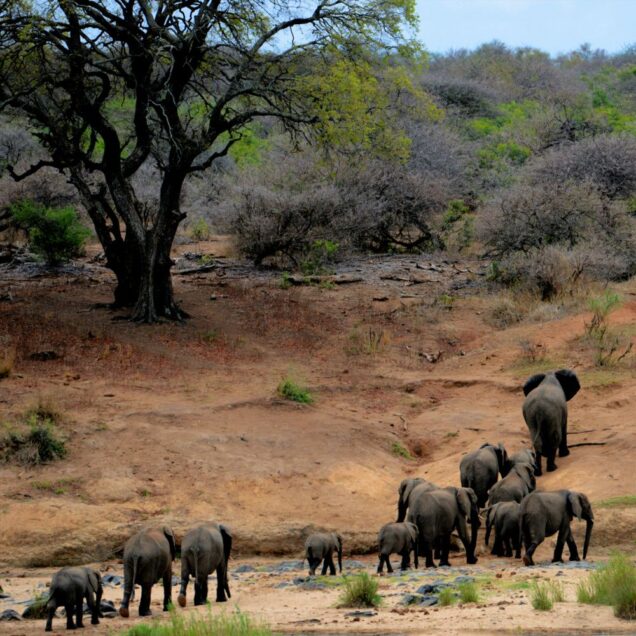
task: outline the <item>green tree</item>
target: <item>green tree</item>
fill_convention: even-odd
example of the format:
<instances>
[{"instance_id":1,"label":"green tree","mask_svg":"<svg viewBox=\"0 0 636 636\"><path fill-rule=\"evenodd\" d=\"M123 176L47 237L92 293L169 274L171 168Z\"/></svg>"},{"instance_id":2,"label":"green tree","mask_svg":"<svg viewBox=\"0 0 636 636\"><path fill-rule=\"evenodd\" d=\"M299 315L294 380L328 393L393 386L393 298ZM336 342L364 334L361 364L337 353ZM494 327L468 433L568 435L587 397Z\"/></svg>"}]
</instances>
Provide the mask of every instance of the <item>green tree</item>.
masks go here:
<instances>
[{"instance_id":1,"label":"green tree","mask_svg":"<svg viewBox=\"0 0 636 636\"><path fill-rule=\"evenodd\" d=\"M131 307L133 319L150 323L162 317L178 319L185 315L173 297L170 250L178 227L184 217L179 204L184 182L191 174L206 170L244 137L247 125L264 117L279 121L288 132L304 133L319 125L323 137L333 136L328 123L335 117L320 110L319 98L333 92L333 85L312 83L311 70L331 63L341 79L362 68L361 79L353 87L353 105L365 104L362 93L372 84L365 67L368 50L380 56L408 44L403 31L415 25L414 0L316 0L300 3L273 0L0 0L0 108L12 108L27 116L33 131L49 154L21 172L9 165L7 171L18 181L49 165L63 172L78 191L105 252L107 265L116 274L115 305ZM154 185L154 197L141 197L135 176L151 160L161 175ZM348 120L362 115L363 134L370 134L366 108L345 109L346 130L359 132Z\"/></svg>"}]
</instances>

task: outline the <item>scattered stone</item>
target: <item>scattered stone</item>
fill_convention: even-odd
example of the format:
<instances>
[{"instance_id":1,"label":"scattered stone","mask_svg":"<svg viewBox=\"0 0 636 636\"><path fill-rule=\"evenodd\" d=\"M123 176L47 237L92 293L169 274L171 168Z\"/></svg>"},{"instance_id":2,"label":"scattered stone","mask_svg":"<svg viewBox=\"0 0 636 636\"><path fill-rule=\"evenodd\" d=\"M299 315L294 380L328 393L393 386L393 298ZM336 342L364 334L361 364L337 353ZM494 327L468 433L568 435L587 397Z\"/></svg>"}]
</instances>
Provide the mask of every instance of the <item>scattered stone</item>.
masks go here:
<instances>
[{"instance_id":1,"label":"scattered stone","mask_svg":"<svg viewBox=\"0 0 636 636\"><path fill-rule=\"evenodd\" d=\"M463 575L455 578L454 582L457 584L470 583L474 583L476 579L472 576L470 576Z\"/></svg>"},{"instance_id":2,"label":"scattered stone","mask_svg":"<svg viewBox=\"0 0 636 636\"><path fill-rule=\"evenodd\" d=\"M106 600L102 600L100 604L100 610L102 614L106 618L115 618L118 613L116 608L113 602Z\"/></svg>"},{"instance_id":3,"label":"scattered stone","mask_svg":"<svg viewBox=\"0 0 636 636\"><path fill-rule=\"evenodd\" d=\"M404 595L400 603L407 606L416 605L424 607L430 607L438 604L438 596L429 594L425 595L419 594L409 594Z\"/></svg>"},{"instance_id":4,"label":"scattered stone","mask_svg":"<svg viewBox=\"0 0 636 636\"><path fill-rule=\"evenodd\" d=\"M374 298L373 296L373 301L380 302L388 301L390 297L386 296L375 296Z\"/></svg>"},{"instance_id":5,"label":"scattered stone","mask_svg":"<svg viewBox=\"0 0 636 636\"><path fill-rule=\"evenodd\" d=\"M295 560L293 561L282 561L281 563L273 564L265 566L264 571L268 572L283 573L289 572L297 570L302 570L304 561L299 560Z\"/></svg>"},{"instance_id":6,"label":"scattered stone","mask_svg":"<svg viewBox=\"0 0 636 636\"><path fill-rule=\"evenodd\" d=\"M102 575L102 583L104 586L115 587L121 586L123 582L123 577L113 574L107 574Z\"/></svg>"},{"instance_id":7,"label":"scattered stone","mask_svg":"<svg viewBox=\"0 0 636 636\"><path fill-rule=\"evenodd\" d=\"M0 621L20 621L23 619L18 612L12 609L8 609L0 613Z\"/></svg>"},{"instance_id":8,"label":"scattered stone","mask_svg":"<svg viewBox=\"0 0 636 636\"><path fill-rule=\"evenodd\" d=\"M345 559L343 562L343 568L352 569L363 569L366 567L364 563L360 562L361 561Z\"/></svg>"},{"instance_id":9,"label":"scattered stone","mask_svg":"<svg viewBox=\"0 0 636 636\"><path fill-rule=\"evenodd\" d=\"M327 585L324 583L316 580L315 578L307 576L308 577L297 577L293 579L292 584L307 590L319 590L326 589Z\"/></svg>"},{"instance_id":10,"label":"scattered stone","mask_svg":"<svg viewBox=\"0 0 636 636\"><path fill-rule=\"evenodd\" d=\"M256 570L257 569L253 566L248 564L243 564L233 569L234 574L239 574L255 572Z\"/></svg>"},{"instance_id":11,"label":"scattered stone","mask_svg":"<svg viewBox=\"0 0 636 636\"><path fill-rule=\"evenodd\" d=\"M377 611L373 610L356 610L354 611L345 613L344 617L372 617L377 615Z\"/></svg>"},{"instance_id":12,"label":"scattered stone","mask_svg":"<svg viewBox=\"0 0 636 636\"><path fill-rule=\"evenodd\" d=\"M421 595L437 594L444 588L449 588L453 586L449 583L441 581L436 581L430 584L426 584L419 587L416 592Z\"/></svg>"}]
</instances>

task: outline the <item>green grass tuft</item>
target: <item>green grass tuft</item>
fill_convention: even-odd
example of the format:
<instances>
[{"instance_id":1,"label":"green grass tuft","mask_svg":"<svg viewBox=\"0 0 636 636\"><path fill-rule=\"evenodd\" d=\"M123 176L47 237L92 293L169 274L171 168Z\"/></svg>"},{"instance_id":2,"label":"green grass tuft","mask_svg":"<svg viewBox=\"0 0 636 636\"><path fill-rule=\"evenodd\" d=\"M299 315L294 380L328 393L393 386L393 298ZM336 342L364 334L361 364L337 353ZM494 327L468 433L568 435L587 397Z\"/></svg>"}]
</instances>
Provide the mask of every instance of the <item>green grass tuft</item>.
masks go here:
<instances>
[{"instance_id":1,"label":"green grass tuft","mask_svg":"<svg viewBox=\"0 0 636 636\"><path fill-rule=\"evenodd\" d=\"M627 619L636 620L636 566L623 554L615 553L608 563L604 564L599 570L590 574L587 580L580 583L577 589L577 600L582 603L608 605L612 606L617 617Z\"/></svg>"},{"instance_id":2,"label":"green grass tuft","mask_svg":"<svg viewBox=\"0 0 636 636\"><path fill-rule=\"evenodd\" d=\"M391 448L391 452L395 455L407 459L413 459L413 457L407 448L397 441L392 443Z\"/></svg>"},{"instance_id":3,"label":"green grass tuft","mask_svg":"<svg viewBox=\"0 0 636 636\"><path fill-rule=\"evenodd\" d=\"M465 603L475 603L479 602L479 594L477 586L474 582L465 582L458 585L459 596L461 601Z\"/></svg>"},{"instance_id":4,"label":"green grass tuft","mask_svg":"<svg viewBox=\"0 0 636 636\"><path fill-rule=\"evenodd\" d=\"M374 579L370 577L368 573L364 572L352 577L346 577L344 583L345 588L338 604L339 607L351 607L355 608L366 607L378 607L381 602L381 598L378 592L378 582Z\"/></svg>"},{"instance_id":5,"label":"green grass tuft","mask_svg":"<svg viewBox=\"0 0 636 636\"><path fill-rule=\"evenodd\" d=\"M550 586L548 583L539 583L535 581L531 585L531 603L534 609L541 611L550 611L553 607L553 601L551 597L552 596Z\"/></svg>"},{"instance_id":6,"label":"green grass tuft","mask_svg":"<svg viewBox=\"0 0 636 636\"><path fill-rule=\"evenodd\" d=\"M627 507L636 506L636 495L626 495L622 496L619 496L607 499L597 503L596 506L602 508L623 507Z\"/></svg>"},{"instance_id":7,"label":"green grass tuft","mask_svg":"<svg viewBox=\"0 0 636 636\"><path fill-rule=\"evenodd\" d=\"M170 613L170 620L166 621L155 620L149 623L140 623L127 630L119 632L120 636L271 636L272 632L266 625L254 622L248 615L239 611L229 614L212 615L211 609L205 614L188 614L178 613L173 609Z\"/></svg>"},{"instance_id":8,"label":"green grass tuft","mask_svg":"<svg viewBox=\"0 0 636 636\"><path fill-rule=\"evenodd\" d=\"M300 386L288 377L280 382L277 389L279 396L292 401L305 404L313 404L314 399L310 392L305 388Z\"/></svg>"},{"instance_id":9,"label":"green grass tuft","mask_svg":"<svg viewBox=\"0 0 636 636\"><path fill-rule=\"evenodd\" d=\"M455 603L457 599L455 592L452 588L444 588L440 590L438 597L438 604L441 606L449 606Z\"/></svg>"}]
</instances>

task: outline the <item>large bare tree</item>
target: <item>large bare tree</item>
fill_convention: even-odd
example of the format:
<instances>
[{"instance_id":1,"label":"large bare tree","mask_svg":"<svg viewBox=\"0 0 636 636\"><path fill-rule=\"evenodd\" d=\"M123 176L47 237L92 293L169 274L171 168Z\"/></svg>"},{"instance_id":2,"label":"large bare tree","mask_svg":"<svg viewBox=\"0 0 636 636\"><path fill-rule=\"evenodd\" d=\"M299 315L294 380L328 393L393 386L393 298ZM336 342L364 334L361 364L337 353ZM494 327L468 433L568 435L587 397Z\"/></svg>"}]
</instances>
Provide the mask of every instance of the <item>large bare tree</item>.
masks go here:
<instances>
[{"instance_id":1,"label":"large bare tree","mask_svg":"<svg viewBox=\"0 0 636 636\"><path fill-rule=\"evenodd\" d=\"M48 155L22 171L11 165L8 170L16 181L29 177L48 165L62 171L78 191L105 252L107 265L116 275L115 305L131 307L134 320L153 322L162 317L178 319L185 315L173 298L170 250L178 227L184 216L180 208L181 191L189 174L207 169L239 140L246 125L258 118L277 118L288 130L297 130L316 122L316 94L306 89L316 83L298 81L321 60L333 59L334 55L356 56L366 46L377 50L400 42L404 25L414 24L413 0L0 0L0 109L13 109L25 115ZM155 205L143 200L135 190L134 176L150 160L159 168Z\"/></svg>"}]
</instances>

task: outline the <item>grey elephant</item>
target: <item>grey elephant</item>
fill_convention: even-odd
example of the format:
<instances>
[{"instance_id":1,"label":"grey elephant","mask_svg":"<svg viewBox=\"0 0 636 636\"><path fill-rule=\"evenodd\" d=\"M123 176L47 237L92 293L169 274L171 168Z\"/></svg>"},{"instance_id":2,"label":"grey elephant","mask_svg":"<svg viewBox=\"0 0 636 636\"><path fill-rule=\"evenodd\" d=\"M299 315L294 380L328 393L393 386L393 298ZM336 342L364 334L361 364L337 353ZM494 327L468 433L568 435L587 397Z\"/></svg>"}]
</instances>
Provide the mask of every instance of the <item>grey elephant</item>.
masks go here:
<instances>
[{"instance_id":1,"label":"grey elephant","mask_svg":"<svg viewBox=\"0 0 636 636\"><path fill-rule=\"evenodd\" d=\"M533 449L523 449L513 454L508 456L507 462L506 473L510 472L513 467L520 464L529 464L535 467L536 458L536 454Z\"/></svg>"},{"instance_id":2,"label":"grey elephant","mask_svg":"<svg viewBox=\"0 0 636 636\"><path fill-rule=\"evenodd\" d=\"M436 485L422 478L408 478L403 480L402 481L398 489L398 513L397 522L401 522L405 521L411 497L414 495L414 491L423 492L439 488Z\"/></svg>"},{"instance_id":3,"label":"grey elephant","mask_svg":"<svg viewBox=\"0 0 636 636\"><path fill-rule=\"evenodd\" d=\"M402 558L400 569L405 570L410 567L410 554L412 550L414 554L414 564L416 568L419 566L417 548L418 530L415 524L407 522L393 522L385 525L379 530L378 538L379 562L377 572L382 574L384 564L386 564L388 573L394 572L389 558L392 553L400 554Z\"/></svg>"},{"instance_id":4,"label":"grey elephant","mask_svg":"<svg viewBox=\"0 0 636 636\"><path fill-rule=\"evenodd\" d=\"M199 526L186 534L181 542L181 584L178 602L181 607L186 607L186 593L190 575L195 578L195 589L194 606L201 605L207 603L208 589L208 576L216 570L217 578L217 585L216 602L224 602L231 597L228 580L228 563L232 546L232 537L228 529L220 524L213 523Z\"/></svg>"},{"instance_id":5,"label":"grey elephant","mask_svg":"<svg viewBox=\"0 0 636 636\"><path fill-rule=\"evenodd\" d=\"M87 567L64 567L53 576L49 590L49 595L46 605L47 617L45 631L52 631L52 623L56 610L60 605L65 608L66 615L67 629L83 628L83 607L85 598L91 613L91 624L99 624L100 606L103 591L100 573ZM73 615L77 619L74 624Z\"/></svg>"},{"instance_id":6,"label":"grey elephant","mask_svg":"<svg viewBox=\"0 0 636 636\"><path fill-rule=\"evenodd\" d=\"M573 517L586 521L586 530L583 551L583 560L587 555L594 521L594 517L591 505L586 495L568 490L561 490L549 492L534 492L523 500L520 507L520 528L525 550L523 560L525 565L534 565L533 555L537 547L545 538L558 532L552 562L561 562L564 543L567 543L571 561L580 561L577 547L572 535L570 524Z\"/></svg>"},{"instance_id":7,"label":"grey elephant","mask_svg":"<svg viewBox=\"0 0 636 636\"><path fill-rule=\"evenodd\" d=\"M332 533L315 533L309 536L305 543L305 556L309 565L309 572L310 576L315 575L316 569L324 559L321 575L325 576L328 567L330 571L330 575L336 575L335 566L333 560L333 553L337 552L339 572L342 573L342 537L337 533Z\"/></svg>"},{"instance_id":8,"label":"grey elephant","mask_svg":"<svg viewBox=\"0 0 636 636\"><path fill-rule=\"evenodd\" d=\"M508 456L503 444L493 445L487 442L477 450L467 454L460 461L460 478L462 487L472 488L477 496L479 508L483 508L488 498L488 491L497 481L500 473L503 478L507 471Z\"/></svg>"},{"instance_id":9,"label":"grey elephant","mask_svg":"<svg viewBox=\"0 0 636 636\"><path fill-rule=\"evenodd\" d=\"M525 421L529 429L532 443L536 454L535 473L538 477L542 474L541 457L545 456L547 460L547 471L552 471L556 470L555 457L558 448L560 458L569 455L567 442L567 419L568 415L567 402L573 398L580 389L580 383L575 373L568 369L562 369L551 373L534 375L527 380L523 388L526 397L522 409Z\"/></svg>"},{"instance_id":10,"label":"grey elephant","mask_svg":"<svg viewBox=\"0 0 636 636\"><path fill-rule=\"evenodd\" d=\"M124 570L124 592L119 612L122 617L127 618L129 614L129 604L134 596L134 587L136 583L141 586L141 597L139 607L139 616L146 616L151 615L150 607L152 586L161 578L164 591L163 610L167 611L171 602L172 563L176 553L175 539L172 530L167 527L158 527L142 531L130 538L125 545L123 558Z\"/></svg>"},{"instance_id":11,"label":"grey elephant","mask_svg":"<svg viewBox=\"0 0 636 636\"><path fill-rule=\"evenodd\" d=\"M440 565L449 565L448 559L450 546L451 532L456 530L465 549L467 563L472 564L477 562L474 552L479 524L479 510L476 496L473 489L449 487L444 489L439 489L419 492L410 504L408 520L416 525L418 529L418 554L426 557L426 567L436 567L433 558L433 548L437 541L440 547ZM471 537L468 537L467 520L471 523L472 530Z\"/></svg>"},{"instance_id":12,"label":"grey elephant","mask_svg":"<svg viewBox=\"0 0 636 636\"><path fill-rule=\"evenodd\" d=\"M514 548L515 558L521 558L521 543L519 526L520 512L520 504L515 501L499 502L486 509L486 522L485 543L488 547L491 532L494 527L495 536L493 548L491 554L499 556L512 556Z\"/></svg>"},{"instance_id":13,"label":"grey elephant","mask_svg":"<svg viewBox=\"0 0 636 636\"><path fill-rule=\"evenodd\" d=\"M488 504L490 507L499 502L512 501L521 502L524 497L535 490L536 486L536 480L534 474L534 466L530 464L525 463L515 465L505 477L494 485L489 491Z\"/></svg>"}]
</instances>

